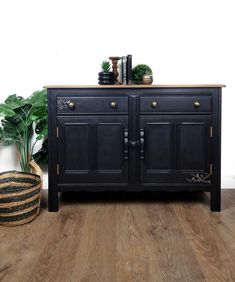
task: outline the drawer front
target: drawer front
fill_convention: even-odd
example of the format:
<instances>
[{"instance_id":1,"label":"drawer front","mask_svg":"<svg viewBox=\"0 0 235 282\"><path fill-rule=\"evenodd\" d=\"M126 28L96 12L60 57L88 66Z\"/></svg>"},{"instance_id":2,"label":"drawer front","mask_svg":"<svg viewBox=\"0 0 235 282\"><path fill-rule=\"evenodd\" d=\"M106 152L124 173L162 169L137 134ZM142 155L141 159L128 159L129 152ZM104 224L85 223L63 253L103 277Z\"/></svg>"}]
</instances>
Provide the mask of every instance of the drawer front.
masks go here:
<instances>
[{"instance_id":1,"label":"drawer front","mask_svg":"<svg viewBox=\"0 0 235 282\"><path fill-rule=\"evenodd\" d=\"M117 114L128 114L128 97L118 97L114 96L104 97L90 97L92 96L87 97L61 96L57 96L57 114L96 114L102 113Z\"/></svg>"},{"instance_id":2,"label":"drawer front","mask_svg":"<svg viewBox=\"0 0 235 282\"><path fill-rule=\"evenodd\" d=\"M143 97L140 98L140 112L146 114L150 114L155 113L153 114L168 112L185 112L198 113L196 112L203 113L210 113L212 110L212 100L211 96L195 96L189 95L191 96L171 96L163 97L161 96Z\"/></svg>"}]
</instances>

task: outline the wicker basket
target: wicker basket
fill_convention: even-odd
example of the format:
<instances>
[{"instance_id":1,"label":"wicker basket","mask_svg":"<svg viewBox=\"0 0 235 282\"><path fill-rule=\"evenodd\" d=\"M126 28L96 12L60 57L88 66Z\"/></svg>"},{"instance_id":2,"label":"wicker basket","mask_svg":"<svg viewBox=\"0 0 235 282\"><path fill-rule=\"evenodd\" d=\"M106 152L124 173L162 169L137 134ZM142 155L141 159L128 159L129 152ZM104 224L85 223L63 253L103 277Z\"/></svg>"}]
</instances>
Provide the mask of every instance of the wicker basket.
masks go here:
<instances>
[{"instance_id":1,"label":"wicker basket","mask_svg":"<svg viewBox=\"0 0 235 282\"><path fill-rule=\"evenodd\" d=\"M41 188L42 184L40 176L36 174L26 173L14 171L7 171L9 172L0 173L0 224L6 226L15 226L24 224L31 221L39 214L41 194Z\"/></svg>"}]
</instances>

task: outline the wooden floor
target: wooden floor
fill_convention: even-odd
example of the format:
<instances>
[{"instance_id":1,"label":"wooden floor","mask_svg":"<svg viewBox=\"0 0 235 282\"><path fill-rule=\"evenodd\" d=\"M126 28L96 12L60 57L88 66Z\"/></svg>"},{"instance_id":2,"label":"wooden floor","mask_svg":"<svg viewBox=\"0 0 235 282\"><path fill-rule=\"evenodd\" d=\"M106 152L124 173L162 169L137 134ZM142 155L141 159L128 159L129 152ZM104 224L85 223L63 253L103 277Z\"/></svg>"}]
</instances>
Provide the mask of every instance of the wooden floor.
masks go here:
<instances>
[{"instance_id":1,"label":"wooden floor","mask_svg":"<svg viewBox=\"0 0 235 282\"><path fill-rule=\"evenodd\" d=\"M93 282L106 282L181 281L193 282L198 281L235 281L235 190L222 190L222 213L213 213L209 211L209 196L204 193L181 193L177 194L141 193L131 194L117 193L105 193L96 194L74 193L64 194L61 199L60 211L56 213L47 213L47 196L46 191L43 195L41 214L30 224L18 227L0 227L0 281L13 282L41 281L64 282L74 281Z\"/></svg>"}]
</instances>

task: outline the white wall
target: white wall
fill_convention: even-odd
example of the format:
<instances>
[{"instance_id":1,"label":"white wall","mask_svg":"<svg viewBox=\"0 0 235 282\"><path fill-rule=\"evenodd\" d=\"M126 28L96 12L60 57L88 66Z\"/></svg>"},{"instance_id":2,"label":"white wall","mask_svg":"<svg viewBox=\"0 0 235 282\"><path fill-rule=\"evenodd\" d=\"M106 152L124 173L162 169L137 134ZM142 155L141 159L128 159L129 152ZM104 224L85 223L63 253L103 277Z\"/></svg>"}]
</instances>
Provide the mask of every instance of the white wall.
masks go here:
<instances>
[{"instance_id":1,"label":"white wall","mask_svg":"<svg viewBox=\"0 0 235 282\"><path fill-rule=\"evenodd\" d=\"M97 84L97 75L101 61L111 55L118 55L133 54L133 64L146 63L150 65L154 72L154 84L183 83L223 83L227 85L223 92L222 183L222 187L235 187L235 128L234 124L235 84L234 74L235 56L234 30L235 22L233 0L193 0L153 0L119 1L101 0L97 1L53 0L43 0L39 1L27 0L0 1L0 103L10 94L15 93L26 96L46 84ZM16 162L10 148L0 148L0 171L15 168Z\"/></svg>"}]
</instances>

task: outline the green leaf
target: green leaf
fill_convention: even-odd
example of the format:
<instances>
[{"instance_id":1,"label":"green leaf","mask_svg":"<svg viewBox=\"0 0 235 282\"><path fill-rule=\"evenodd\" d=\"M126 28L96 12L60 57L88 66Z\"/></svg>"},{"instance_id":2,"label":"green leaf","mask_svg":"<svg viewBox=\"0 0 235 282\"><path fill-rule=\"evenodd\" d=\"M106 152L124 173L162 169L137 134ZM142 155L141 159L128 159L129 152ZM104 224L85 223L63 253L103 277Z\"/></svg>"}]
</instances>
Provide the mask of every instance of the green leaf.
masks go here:
<instances>
[{"instance_id":1,"label":"green leaf","mask_svg":"<svg viewBox=\"0 0 235 282\"><path fill-rule=\"evenodd\" d=\"M23 132L25 128L25 126L17 116L13 116L15 117L6 117L6 118L2 120L2 127L4 131L4 132L12 134L19 134L19 132Z\"/></svg>"},{"instance_id":2,"label":"green leaf","mask_svg":"<svg viewBox=\"0 0 235 282\"><path fill-rule=\"evenodd\" d=\"M41 107L45 107L47 103L47 91L46 89L42 89L44 90L37 91L32 94L27 100L28 103L32 105L33 108Z\"/></svg>"},{"instance_id":3,"label":"green leaf","mask_svg":"<svg viewBox=\"0 0 235 282\"><path fill-rule=\"evenodd\" d=\"M31 121L35 121L39 119L40 117L40 116L33 114L31 115L29 116L31 117L29 117Z\"/></svg>"},{"instance_id":4,"label":"green leaf","mask_svg":"<svg viewBox=\"0 0 235 282\"><path fill-rule=\"evenodd\" d=\"M101 65L101 67L102 71L106 73L110 71L111 65L109 61L103 61Z\"/></svg>"},{"instance_id":5,"label":"green leaf","mask_svg":"<svg viewBox=\"0 0 235 282\"><path fill-rule=\"evenodd\" d=\"M0 126L0 143L3 137L3 133L4 135L3 130Z\"/></svg>"},{"instance_id":6,"label":"green leaf","mask_svg":"<svg viewBox=\"0 0 235 282\"><path fill-rule=\"evenodd\" d=\"M46 137L47 137L48 133L48 128L43 128L43 129L40 133L40 135L39 133L37 137L36 140L40 140Z\"/></svg>"},{"instance_id":7,"label":"green leaf","mask_svg":"<svg viewBox=\"0 0 235 282\"><path fill-rule=\"evenodd\" d=\"M18 142L19 141L19 137L16 131L7 130L9 131L7 131L0 127L0 142L6 145L7 145Z\"/></svg>"},{"instance_id":8,"label":"green leaf","mask_svg":"<svg viewBox=\"0 0 235 282\"><path fill-rule=\"evenodd\" d=\"M30 119L34 121L39 121L43 119L45 116L47 119L47 109L45 105L43 106L45 107L42 107L34 108L30 116Z\"/></svg>"},{"instance_id":9,"label":"green leaf","mask_svg":"<svg viewBox=\"0 0 235 282\"><path fill-rule=\"evenodd\" d=\"M9 105L5 104L0 104L0 116L4 117L9 116L15 116L16 114L15 112Z\"/></svg>"},{"instance_id":10,"label":"green leaf","mask_svg":"<svg viewBox=\"0 0 235 282\"><path fill-rule=\"evenodd\" d=\"M25 103L25 101L23 97L19 96L18 96L15 94L9 96L8 97L5 101L5 104L9 106L10 108L15 109L19 107L22 107Z\"/></svg>"}]
</instances>

